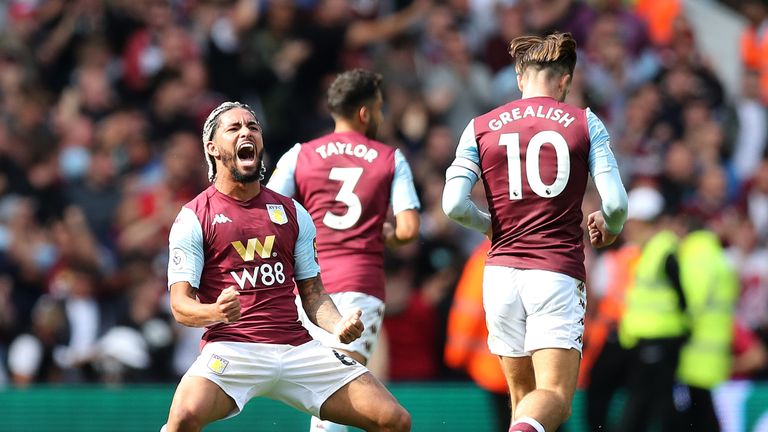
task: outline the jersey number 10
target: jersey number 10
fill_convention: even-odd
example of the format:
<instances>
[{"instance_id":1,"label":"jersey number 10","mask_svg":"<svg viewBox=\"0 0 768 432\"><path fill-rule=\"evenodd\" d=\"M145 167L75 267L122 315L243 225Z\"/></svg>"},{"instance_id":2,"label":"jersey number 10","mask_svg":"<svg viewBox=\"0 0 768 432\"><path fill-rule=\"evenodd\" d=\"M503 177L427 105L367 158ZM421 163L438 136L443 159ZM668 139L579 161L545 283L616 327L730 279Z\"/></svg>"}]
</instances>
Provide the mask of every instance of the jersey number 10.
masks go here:
<instances>
[{"instance_id":1,"label":"jersey number 10","mask_svg":"<svg viewBox=\"0 0 768 432\"><path fill-rule=\"evenodd\" d=\"M531 190L539 196L545 198L552 198L558 196L566 187L570 174L570 152L565 138L559 132L547 130L536 133L527 144L526 155L526 177ZM523 198L522 189L522 179L520 153L520 133L506 133L500 135L498 145L506 147L508 167L509 195L509 200L519 200ZM555 180L549 186L543 182L540 175L539 156L541 147L549 143L554 147L557 161L557 172Z\"/></svg>"}]
</instances>

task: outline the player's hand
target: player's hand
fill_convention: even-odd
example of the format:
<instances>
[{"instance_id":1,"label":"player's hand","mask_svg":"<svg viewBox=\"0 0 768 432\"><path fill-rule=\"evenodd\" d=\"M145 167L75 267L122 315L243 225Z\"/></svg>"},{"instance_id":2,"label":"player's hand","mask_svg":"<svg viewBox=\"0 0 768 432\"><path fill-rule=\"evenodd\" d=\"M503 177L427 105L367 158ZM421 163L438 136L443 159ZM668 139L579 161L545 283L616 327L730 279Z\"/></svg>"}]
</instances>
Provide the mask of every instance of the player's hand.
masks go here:
<instances>
[{"instance_id":1,"label":"player's hand","mask_svg":"<svg viewBox=\"0 0 768 432\"><path fill-rule=\"evenodd\" d=\"M361 309L355 309L350 313L343 317L334 327L334 334L338 337L340 342L347 344L352 342L360 337L364 329L364 325L360 318L362 314Z\"/></svg>"},{"instance_id":2,"label":"player's hand","mask_svg":"<svg viewBox=\"0 0 768 432\"><path fill-rule=\"evenodd\" d=\"M215 304L218 315L218 321L229 323L237 321L241 315L241 306L239 298L239 293L234 286L229 286L221 292L217 299Z\"/></svg>"},{"instance_id":3,"label":"player's hand","mask_svg":"<svg viewBox=\"0 0 768 432\"><path fill-rule=\"evenodd\" d=\"M385 243L389 241L395 234L395 228L393 224L389 222L385 222L383 225L382 232L382 238L385 242Z\"/></svg>"},{"instance_id":4,"label":"player's hand","mask_svg":"<svg viewBox=\"0 0 768 432\"><path fill-rule=\"evenodd\" d=\"M590 241L593 247L597 248L601 248L609 246L617 239L618 235L609 233L607 229L602 211L598 210L588 215L587 225Z\"/></svg>"},{"instance_id":5,"label":"player's hand","mask_svg":"<svg viewBox=\"0 0 768 432\"><path fill-rule=\"evenodd\" d=\"M382 229L382 240L384 244L391 248L395 248L399 246L399 243L396 234L396 229L394 225L389 222L385 222Z\"/></svg>"}]
</instances>

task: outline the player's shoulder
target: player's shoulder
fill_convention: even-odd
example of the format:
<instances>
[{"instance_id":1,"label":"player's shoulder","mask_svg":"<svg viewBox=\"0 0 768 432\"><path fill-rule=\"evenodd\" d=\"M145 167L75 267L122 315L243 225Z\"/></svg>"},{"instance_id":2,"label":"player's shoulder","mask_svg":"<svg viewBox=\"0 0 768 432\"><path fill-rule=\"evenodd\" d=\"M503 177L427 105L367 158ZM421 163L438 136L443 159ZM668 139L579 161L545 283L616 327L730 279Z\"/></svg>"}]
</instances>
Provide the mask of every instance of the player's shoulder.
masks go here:
<instances>
[{"instance_id":1,"label":"player's shoulder","mask_svg":"<svg viewBox=\"0 0 768 432\"><path fill-rule=\"evenodd\" d=\"M187 208L198 214L211 207L211 198L215 192L215 187L212 185L207 188L201 192L194 198L184 205L183 207Z\"/></svg>"},{"instance_id":2,"label":"player's shoulder","mask_svg":"<svg viewBox=\"0 0 768 432\"><path fill-rule=\"evenodd\" d=\"M511 101L504 104L498 106L488 111L473 118L472 120L476 123L482 122L484 119L498 116L502 112L509 111L514 107L519 105L522 98L517 100Z\"/></svg>"},{"instance_id":3,"label":"player's shoulder","mask_svg":"<svg viewBox=\"0 0 768 432\"><path fill-rule=\"evenodd\" d=\"M394 154L397 149L393 146L374 139L368 139L366 144L370 147L375 149L381 153L386 154Z\"/></svg>"},{"instance_id":4,"label":"player's shoulder","mask_svg":"<svg viewBox=\"0 0 768 432\"><path fill-rule=\"evenodd\" d=\"M281 205L286 206L292 209L296 207L296 202L293 198L285 196L266 187L262 187L261 191L262 197L262 201L269 203L270 202Z\"/></svg>"}]
</instances>

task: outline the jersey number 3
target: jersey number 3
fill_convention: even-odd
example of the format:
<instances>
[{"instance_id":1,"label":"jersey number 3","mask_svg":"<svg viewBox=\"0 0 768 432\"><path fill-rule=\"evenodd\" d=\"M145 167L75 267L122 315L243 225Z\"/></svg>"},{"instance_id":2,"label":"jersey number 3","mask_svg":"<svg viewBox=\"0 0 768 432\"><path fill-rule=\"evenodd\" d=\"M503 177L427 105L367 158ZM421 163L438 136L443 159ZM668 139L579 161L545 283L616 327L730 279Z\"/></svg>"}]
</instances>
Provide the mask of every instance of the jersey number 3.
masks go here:
<instances>
[{"instance_id":1,"label":"jersey number 3","mask_svg":"<svg viewBox=\"0 0 768 432\"><path fill-rule=\"evenodd\" d=\"M547 130L536 133L527 144L526 155L526 177L531 190L539 196L545 198L552 198L558 196L566 187L570 174L570 152L565 138L559 132ZM523 198L522 191L522 179L520 153L520 135L516 133L501 134L498 145L506 147L508 167L509 191L509 200L518 200ZM539 159L540 149L546 144L550 144L554 147L557 163L557 172L554 182L548 185L543 182L540 174Z\"/></svg>"},{"instance_id":2,"label":"jersey number 3","mask_svg":"<svg viewBox=\"0 0 768 432\"><path fill-rule=\"evenodd\" d=\"M330 228L338 230L348 229L356 224L362 213L362 205L359 197L354 193L354 189L358 182L363 172L363 167L351 167L347 168L333 167L329 173L329 179L343 182L335 200L344 204L349 208L344 215L333 214L330 210L326 212L323 219L323 223Z\"/></svg>"}]
</instances>

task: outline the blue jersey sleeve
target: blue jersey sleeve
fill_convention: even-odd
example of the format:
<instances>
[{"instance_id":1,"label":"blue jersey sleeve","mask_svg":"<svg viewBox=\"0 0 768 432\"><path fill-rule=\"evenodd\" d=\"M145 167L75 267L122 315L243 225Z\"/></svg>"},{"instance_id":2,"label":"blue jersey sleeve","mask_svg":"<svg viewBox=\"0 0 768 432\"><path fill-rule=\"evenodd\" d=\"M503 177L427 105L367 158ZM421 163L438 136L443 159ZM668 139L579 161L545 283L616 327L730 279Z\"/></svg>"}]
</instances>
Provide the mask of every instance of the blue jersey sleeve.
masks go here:
<instances>
[{"instance_id":1,"label":"blue jersey sleeve","mask_svg":"<svg viewBox=\"0 0 768 432\"><path fill-rule=\"evenodd\" d=\"M480 210L471 199L471 190L480 178L481 170L479 164L479 150L477 145L473 119L464 130L457 146L456 157L452 164L446 171L446 183L443 191L442 202L442 209L448 217L465 226L485 233L491 224L490 215Z\"/></svg>"},{"instance_id":2,"label":"blue jersey sleeve","mask_svg":"<svg viewBox=\"0 0 768 432\"><path fill-rule=\"evenodd\" d=\"M591 176L594 178L597 174L610 171L617 168L617 163L610 147L610 138L608 132L603 123L590 109L586 110L590 141L590 147L588 163Z\"/></svg>"},{"instance_id":3,"label":"blue jersey sleeve","mask_svg":"<svg viewBox=\"0 0 768 432\"><path fill-rule=\"evenodd\" d=\"M297 143L287 152L283 155L277 163L274 171L267 185L267 188L288 197L294 196L296 191L295 180L295 174L298 156L302 145Z\"/></svg>"},{"instance_id":4,"label":"blue jersey sleeve","mask_svg":"<svg viewBox=\"0 0 768 432\"><path fill-rule=\"evenodd\" d=\"M177 282L188 282L192 287L199 288L204 260L202 227L196 215L191 209L183 207L179 213L170 231L169 240L168 287Z\"/></svg>"},{"instance_id":5,"label":"blue jersey sleeve","mask_svg":"<svg viewBox=\"0 0 768 432\"><path fill-rule=\"evenodd\" d=\"M295 267L294 265L295 280L298 281L315 277L320 273L320 268L317 261L316 242L316 229L311 217L304 207L294 200L294 204L296 208L299 231L294 251Z\"/></svg>"},{"instance_id":6,"label":"blue jersey sleeve","mask_svg":"<svg viewBox=\"0 0 768 432\"><path fill-rule=\"evenodd\" d=\"M479 149L476 140L474 125L474 119L469 122L461 136L456 151L456 156L450 167L446 170L446 181L455 177L462 176L468 178L473 185L479 180L481 172L480 167Z\"/></svg>"},{"instance_id":7,"label":"blue jersey sleeve","mask_svg":"<svg viewBox=\"0 0 768 432\"><path fill-rule=\"evenodd\" d=\"M590 137L589 170L601 199L601 209L605 219L608 230L615 235L621 232L627 215L627 195L620 176L615 158L610 148L610 139L603 122L587 108L587 121Z\"/></svg>"},{"instance_id":8,"label":"blue jersey sleeve","mask_svg":"<svg viewBox=\"0 0 768 432\"><path fill-rule=\"evenodd\" d=\"M410 167L407 161L400 151L396 149L394 157L395 165L394 176L391 191L391 200L393 212L395 215L405 210L420 208L420 202L417 196L412 174Z\"/></svg>"}]
</instances>

